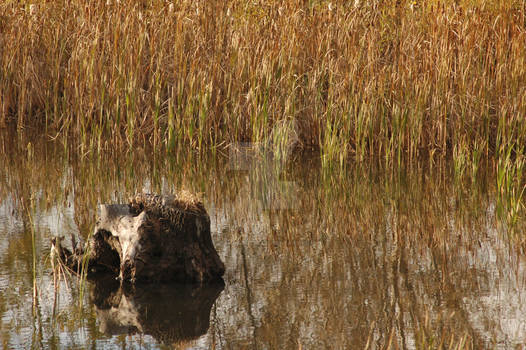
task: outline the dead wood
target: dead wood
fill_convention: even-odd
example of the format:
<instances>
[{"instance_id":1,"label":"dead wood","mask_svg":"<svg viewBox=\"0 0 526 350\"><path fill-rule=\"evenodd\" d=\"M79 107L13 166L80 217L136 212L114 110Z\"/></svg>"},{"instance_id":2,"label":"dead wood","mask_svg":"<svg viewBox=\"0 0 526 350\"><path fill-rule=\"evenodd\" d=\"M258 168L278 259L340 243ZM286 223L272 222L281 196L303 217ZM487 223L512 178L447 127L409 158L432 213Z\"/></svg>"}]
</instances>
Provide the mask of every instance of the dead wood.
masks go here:
<instances>
[{"instance_id":1,"label":"dead wood","mask_svg":"<svg viewBox=\"0 0 526 350\"><path fill-rule=\"evenodd\" d=\"M106 204L100 206L100 215L93 234L84 247L78 247L73 241L73 252L62 246L60 238L52 241L52 248L66 265L77 272L84 262L88 269L88 274L105 273L118 275L121 281L140 282L162 282L171 281L199 283L221 279L225 269L213 245L210 232L210 219L202 203L187 194L176 196L165 196L141 193L134 196L128 204Z\"/></svg>"}]
</instances>

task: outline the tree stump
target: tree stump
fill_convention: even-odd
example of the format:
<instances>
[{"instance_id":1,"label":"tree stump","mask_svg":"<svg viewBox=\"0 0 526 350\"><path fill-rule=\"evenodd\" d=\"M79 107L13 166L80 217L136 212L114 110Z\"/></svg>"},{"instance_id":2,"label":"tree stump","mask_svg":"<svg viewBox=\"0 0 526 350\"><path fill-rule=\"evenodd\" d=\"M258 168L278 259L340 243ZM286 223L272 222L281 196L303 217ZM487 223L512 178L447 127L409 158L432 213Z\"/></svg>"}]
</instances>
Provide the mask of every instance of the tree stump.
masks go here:
<instances>
[{"instance_id":1,"label":"tree stump","mask_svg":"<svg viewBox=\"0 0 526 350\"><path fill-rule=\"evenodd\" d=\"M85 249L74 248L73 253L62 247L59 240L54 240L52 246L64 262L70 267L78 269L84 256L88 258L88 274L107 272L117 275L121 281L138 282L165 282L169 281L202 283L221 279L225 268L213 245L210 232L210 219L202 203L185 193L175 196L165 196L140 193L131 198L129 204L108 204L100 206L100 217L96 225L94 234L90 238Z\"/></svg>"}]
</instances>

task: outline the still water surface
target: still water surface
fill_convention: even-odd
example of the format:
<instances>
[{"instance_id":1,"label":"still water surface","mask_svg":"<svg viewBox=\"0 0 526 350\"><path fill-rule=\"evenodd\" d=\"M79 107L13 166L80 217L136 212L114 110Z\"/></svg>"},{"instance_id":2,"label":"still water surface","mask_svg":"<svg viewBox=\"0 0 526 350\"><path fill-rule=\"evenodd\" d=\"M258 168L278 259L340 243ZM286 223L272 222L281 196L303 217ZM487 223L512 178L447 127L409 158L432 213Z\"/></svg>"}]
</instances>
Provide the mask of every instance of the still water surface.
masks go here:
<instances>
[{"instance_id":1,"label":"still water surface","mask_svg":"<svg viewBox=\"0 0 526 350\"><path fill-rule=\"evenodd\" d=\"M41 141L13 140L3 135L0 139L0 345L6 349L46 348L139 349L315 349L452 348L459 345L477 349L521 347L526 340L525 258L517 244L508 243L506 226L496 218L497 202L491 174L480 174L475 182L465 182L448 175L448 165L425 170L418 168L388 171L364 165L350 165L345 171L331 172L321 169L315 156L282 164L264 156L238 157L233 153L206 158L179 154L170 157L142 148L126 154L93 156ZM170 193L182 188L200 193L211 218L213 240L226 268L223 285L204 287L175 285L138 287L134 290L120 289L115 280L81 283L75 276L65 276L55 283L49 258L50 239L57 235L87 237L93 230L99 203L125 202L136 191ZM33 271L36 275L36 298L34 298Z\"/></svg>"}]
</instances>

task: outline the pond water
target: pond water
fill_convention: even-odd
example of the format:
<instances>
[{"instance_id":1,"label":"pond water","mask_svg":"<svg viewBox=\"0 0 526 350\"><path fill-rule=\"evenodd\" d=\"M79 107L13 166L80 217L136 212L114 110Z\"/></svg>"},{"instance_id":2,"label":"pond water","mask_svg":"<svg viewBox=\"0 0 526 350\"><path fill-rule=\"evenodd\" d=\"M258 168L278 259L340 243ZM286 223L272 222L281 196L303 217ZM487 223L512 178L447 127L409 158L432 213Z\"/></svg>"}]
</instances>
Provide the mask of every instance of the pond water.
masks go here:
<instances>
[{"instance_id":1,"label":"pond water","mask_svg":"<svg viewBox=\"0 0 526 350\"><path fill-rule=\"evenodd\" d=\"M189 150L172 156L139 148L127 153L94 156L90 153L39 140L14 139L0 133L0 347L7 349L47 348L138 349L321 349L520 348L526 341L525 257L519 243L509 243L506 225L498 220L495 182L490 172L480 171L476 181L464 181L449 174L447 164L388 171L365 164L349 164L346 170L329 171L322 169L316 156L308 156L282 163L261 154L218 153L209 157L196 156ZM87 237L93 230L99 203L123 203L137 191L169 193L184 189L199 193L210 215L213 242L226 266L224 284L204 287L175 285L151 286L123 289L114 281L80 281L76 276L53 276L49 257L50 241L55 235Z\"/></svg>"}]
</instances>

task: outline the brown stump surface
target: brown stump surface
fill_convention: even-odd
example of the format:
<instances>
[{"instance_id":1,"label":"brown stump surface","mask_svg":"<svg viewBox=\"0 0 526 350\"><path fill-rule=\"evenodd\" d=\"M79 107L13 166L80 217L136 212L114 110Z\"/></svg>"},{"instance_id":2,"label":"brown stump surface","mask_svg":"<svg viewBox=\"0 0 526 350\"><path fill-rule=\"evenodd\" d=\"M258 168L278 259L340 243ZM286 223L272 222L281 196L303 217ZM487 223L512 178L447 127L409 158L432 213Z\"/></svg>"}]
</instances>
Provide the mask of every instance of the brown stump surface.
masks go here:
<instances>
[{"instance_id":1,"label":"brown stump surface","mask_svg":"<svg viewBox=\"0 0 526 350\"><path fill-rule=\"evenodd\" d=\"M114 204L100 205L101 213L93 234L88 242L88 272L92 274L96 272L107 272L119 275L121 281L140 282L164 282L168 281L189 282L205 282L221 279L225 268L213 245L210 232L210 219L201 202L186 194L175 196L165 196L149 194L138 194L131 199L129 204ZM73 253L62 247L59 240L54 240L53 246L68 266L73 267L80 265L84 250L75 248Z\"/></svg>"}]
</instances>

